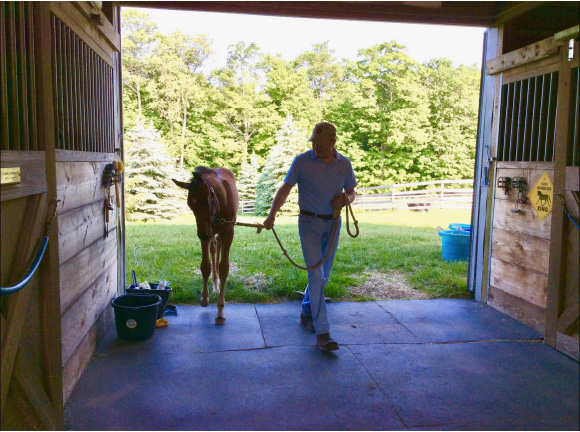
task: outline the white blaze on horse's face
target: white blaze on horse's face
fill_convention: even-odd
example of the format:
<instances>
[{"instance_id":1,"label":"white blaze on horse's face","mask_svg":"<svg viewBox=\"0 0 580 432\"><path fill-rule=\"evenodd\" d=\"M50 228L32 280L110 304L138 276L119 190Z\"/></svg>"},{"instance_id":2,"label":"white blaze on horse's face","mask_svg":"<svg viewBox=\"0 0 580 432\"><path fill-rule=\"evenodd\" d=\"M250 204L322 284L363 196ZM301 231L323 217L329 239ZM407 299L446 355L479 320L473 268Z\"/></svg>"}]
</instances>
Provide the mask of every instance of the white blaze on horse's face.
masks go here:
<instances>
[{"instance_id":1,"label":"white blaze on horse's face","mask_svg":"<svg viewBox=\"0 0 580 432\"><path fill-rule=\"evenodd\" d=\"M210 194L206 183L199 176L199 179L194 176L194 180L190 183L181 182L174 179L172 179L175 184L180 187L188 190L188 195L187 202L189 207L193 212L196 219L197 229L197 236L202 241L209 241L214 235L212 225L214 218L212 214Z\"/></svg>"},{"instance_id":2,"label":"white blaze on horse's face","mask_svg":"<svg viewBox=\"0 0 580 432\"><path fill-rule=\"evenodd\" d=\"M202 241L209 241L214 235L212 228L213 218L211 207L212 204L209 191L207 186L204 182L196 185L193 189L189 189L188 200L188 205L195 215L197 227L197 236Z\"/></svg>"}]
</instances>

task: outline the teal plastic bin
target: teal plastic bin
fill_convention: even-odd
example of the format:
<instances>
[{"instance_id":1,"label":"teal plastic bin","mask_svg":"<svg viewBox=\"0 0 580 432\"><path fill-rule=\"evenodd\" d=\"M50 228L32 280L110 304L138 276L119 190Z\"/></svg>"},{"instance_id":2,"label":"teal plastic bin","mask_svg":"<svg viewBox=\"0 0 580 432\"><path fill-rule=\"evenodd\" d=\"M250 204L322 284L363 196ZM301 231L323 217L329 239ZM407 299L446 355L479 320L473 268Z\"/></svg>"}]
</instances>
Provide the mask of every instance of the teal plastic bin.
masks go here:
<instances>
[{"instance_id":1,"label":"teal plastic bin","mask_svg":"<svg viewBox=\"0 0 580 432\"><path fill-rule=\"evenodd\" d=\"M453 223L448 226L450 230L457 230L470 232L471 228L471 224Z\"/></svg>"},{"instance_id":2,"label":"teal plastic bin","mask_svg":"<svg viewBox=\"0 0 580 432\"><path fill-rule=\"evenodd\" d=\"M445 230L438 232L442 239L442 256L445 261L466 261L469 259L470 247L470 231L454 230Z\"/></svg>"}]
</instances>

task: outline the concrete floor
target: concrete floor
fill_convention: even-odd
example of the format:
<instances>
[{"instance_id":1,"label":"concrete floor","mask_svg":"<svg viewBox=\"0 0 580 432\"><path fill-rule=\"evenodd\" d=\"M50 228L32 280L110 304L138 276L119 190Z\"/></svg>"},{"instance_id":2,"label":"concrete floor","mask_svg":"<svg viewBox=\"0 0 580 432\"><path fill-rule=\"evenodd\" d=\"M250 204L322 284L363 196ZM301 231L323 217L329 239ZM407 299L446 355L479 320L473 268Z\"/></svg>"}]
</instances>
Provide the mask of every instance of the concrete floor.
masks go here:
<instances>
[{"instance_id":1,"label":"concrete floor","mask_svg":"<svg viewBox=\"0 0 580 432\"><path fill-rule=\"evenodd\" d=\"M216 307L178 306L178 315L165 317L171 325L156 330L153 338L139 342L126 342L118 339L114 326L110 329L65 408L65 425L68 430L487 430L579 430L579 363L543 344L539 334L529 327L479 302L447 299L328 304L332 335L340 343L340 350L322 354L315 345L315 336L299 324L299 301L270 305L226 305L226 326L215 326Z\"/></svg>"}]
</instances>

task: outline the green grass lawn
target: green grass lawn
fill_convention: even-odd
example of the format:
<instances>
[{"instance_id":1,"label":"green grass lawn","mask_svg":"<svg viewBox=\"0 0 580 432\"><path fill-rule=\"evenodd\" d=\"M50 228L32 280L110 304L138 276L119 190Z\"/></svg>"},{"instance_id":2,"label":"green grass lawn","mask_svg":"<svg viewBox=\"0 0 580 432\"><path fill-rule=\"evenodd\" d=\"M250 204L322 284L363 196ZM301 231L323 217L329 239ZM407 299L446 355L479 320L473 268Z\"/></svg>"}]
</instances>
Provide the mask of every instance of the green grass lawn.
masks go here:
<instances>
[{"instance_id":1,"label":"green grass lawn","mask_svg":"<svg viewBox=\"0 0 580 432\"><path fill-rule=\"evenodd\" d=\"M451 223L470 223L470 210L431 210L430 212L390 211L354 213L359 222L360 236L354 239L348 236L344 214L340 241L330 281L325 290L325 296L346 301L361 301L388 298L387 288L395 282L412 293L419 293L421 297L409 297L404 290L401 298L465 298L470 296L466 288L467 262L445 262L441 256L441 238L438 234L437 225L446 228ZM181 304L198 304L203 281L199 269L201 252L193 215L183 215L171 221L160 223L126 223L126 245L127 285L132 284L131 269L135 269L139 281L158 282L161 278L170 281L173 289L170 302ZM282 253L272 232L264 231L258 236L253 228L237 227L230 255L230 275L227 281L226 298L228 302L266 303L298 298L295 290L304 290L307 283L307 273L292 266ZM297 264L304 265L301 253L296 216L277 218L275 228L285 248ZM265 217L239 215L238 222L261 223ZM211 302L215 302L217 295L211 294Z\"/></svg>"}]
</instances>

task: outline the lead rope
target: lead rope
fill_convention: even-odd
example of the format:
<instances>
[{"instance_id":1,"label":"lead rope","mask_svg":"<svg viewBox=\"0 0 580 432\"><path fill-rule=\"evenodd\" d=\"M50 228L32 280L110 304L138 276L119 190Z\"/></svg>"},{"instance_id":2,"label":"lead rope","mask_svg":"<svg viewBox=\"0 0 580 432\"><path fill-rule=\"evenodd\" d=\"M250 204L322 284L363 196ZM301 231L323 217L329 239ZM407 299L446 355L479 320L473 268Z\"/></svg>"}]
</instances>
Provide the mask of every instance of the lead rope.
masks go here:
<instances>
[{"instance_id":1,"label":"lead rope","mask_svg":"<svg viewBox=\"0 0 580 432\"><path fill-rule=\"evenodd\" d=\"M287 258L291 264L300 269L308 271L314 270L320 267L328 258L333 247L338 229L338 225L341 209L335 208L333 212L334 227L332 240L325 257L316 265L309 267L303 267L294 262L282 244L273 226L272 231L283 253ZM354 216L350 203L348 203L344 206L347 207L346 214L347 226L347 232L351 238L357 238L359 234L358 222ZM221 221L224 223L229 223L238 226L252 227L257 229L256 234L260 234L265 227L263 224L253 224L229 221ZM350 230L349 210L357 233L353 235ZM348 202L348 199L345 195L344 200Z\"/></svg>"}]
</instances>

